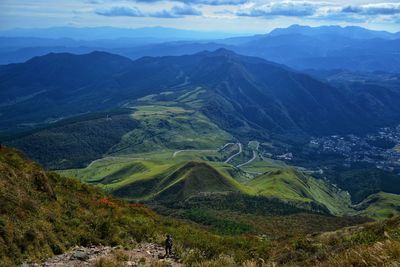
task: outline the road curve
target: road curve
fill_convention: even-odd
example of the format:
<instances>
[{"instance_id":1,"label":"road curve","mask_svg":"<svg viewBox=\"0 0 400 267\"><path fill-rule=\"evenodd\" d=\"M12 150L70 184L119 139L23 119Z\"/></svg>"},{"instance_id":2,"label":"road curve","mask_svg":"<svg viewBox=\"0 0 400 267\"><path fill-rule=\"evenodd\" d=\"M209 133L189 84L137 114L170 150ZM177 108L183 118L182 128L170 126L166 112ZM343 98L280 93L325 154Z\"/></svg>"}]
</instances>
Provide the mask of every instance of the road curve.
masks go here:
<instances>
[{"instance_id":1,"label":"road curve","mask_svg":"<svg viewBox=\"0 0 400 267\"><path fill-rule=\"evenodd\" d=\"M177 155L178 154L182 152L190 152L188 151L193 152L214 152L217 150L195 150L191 149L193 150L179 150L174 152L172 156L172 158L176 157Z\"/></svg>"},{"instance_id":2,"label":"road curve","mask_svg":"<svg viewBox=\"0 0 400 267\"><path fill-rule=\"evenodd\" d=\"M255 150L253 150L253 157L248 161L244 163L238 165L235 167L239 168L251 163L251 162L255 160L257 156L257 154Z\"/></svg>"},{"instance_id":3,"label":"road curve","mask_svg":"<svg viewBox=\"0 0 400 267\"><path fill-rule=\"evenodd\" d=\"M174 152L172 156L172 158L176 157L179 153L187 151L202 152L217 152L221 151L226 148L226 147L230 145L234 145L234 143L230 143L231 142L224 144L224 145L216 150L197 150L193 149L185 150L179 150Z\"/></svg>"},{"instance_id":4,"label":"road curve","mask_svg":"<svg viewBox=\"0 0 400 267\"><path fill-rule=\"evenodd\" d=\"M240 143L238 143L239 147L239 151L233 155L228 158L228 159L223 162L225 163L229 163L229 160L230 162L233 158L242 153L242 144Z\"/></svg>"}]
</instances>

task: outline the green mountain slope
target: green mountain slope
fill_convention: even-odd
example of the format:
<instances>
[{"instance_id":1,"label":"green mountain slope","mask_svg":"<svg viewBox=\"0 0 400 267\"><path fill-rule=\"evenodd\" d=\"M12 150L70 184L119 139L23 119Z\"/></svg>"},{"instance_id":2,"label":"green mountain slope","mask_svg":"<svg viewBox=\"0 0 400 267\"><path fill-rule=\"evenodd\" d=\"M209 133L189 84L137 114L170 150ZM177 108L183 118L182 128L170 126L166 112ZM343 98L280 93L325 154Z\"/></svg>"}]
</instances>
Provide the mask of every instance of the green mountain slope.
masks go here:
<instances>
[{"instance_id":1,"label":"green mountain slope","mask_svg":"<svg viewBox=\"0 0 400 267\"><path fill-rule=\"evenodd\" d=\"M271 171L257 177L245 184L252 189L255 194L264 196L273 197L289 201L300 202L306 204L314 203L326 208L333 214L347 214L350 210L350 195L346 192L336 188L324 181L305 175L302 173L291 168L287 168L283 169L279 169L275 171Z\"/></svg>"},{"instance_id":2,"label":"green mountain slope","mask_svg":"<svg viewBox=\"0 0 400 267\"><path fill-rule=\"evenodd\" d=\"M129 116L129 110L121 110L119 111L114 111L85 115L61 121L41 130L37 130L23 136L14 139L7 142L7 145L17 148L25 152L31 158L39 162L46 167L52 169L60 169L78 167L82 167L94 160L103 156L110 148L119 143L122 137L128 132L138 127L138 122Z\"/></svg>"},{"instance_id":3,"label":"green mountain slope","mask_svg":"<svg viewBox=\"0 0 400 267\"><path fill-rule=\"evenodd\" d=\"M172 166L165 171L157 174L151 178L139 179L128 184L111 191L113 194L120 197L136 199L140 198L153 199L163 202L176 201L184 201L188 198L202 193L225 192L239 192L241 185L231 178L224 175L206 163L202 162L193 162L182 163Z\"/></svg>"},{"instance_id":4,"label":"green mountain slope","mask_svg":"<svg viewBox=\"0 0 400 267\"><path fill-rule=\"evenodd\" d=\"M218 193L227 194L236 192L245 196L251 196L277 199L283 202L288 202L298 207L339 215L347 214L352 211L350 207L350 197L348 193L336 188L325 181L306 175L287 166L272 162L264 162L259 160L253 164L261 171L268 170L264 173L251 178L250 174L229 164L204 160L208 155L216 152L200 152L188 150L173 158L174 151L161 151L157 152L131 155L123 157L110 157L95 162L86 168L62 171L64 175L78 177L81 181L96 184L118 197L134 200L160 202L188 202L190 197L198 197Z\"/></svg>"},{"instance_id":5,"label":"green mountain slope","mask_svg":"<svg viewBox=\"0 0 400 267\"><path fill-rule=\"evenodd\" d=\"M59 254L76 245L123 245L128 250L132 247L131 240L162 243L165 233L170 233L174 238L175 250L185 265L192 266L241 266L245 264L255 266L259 260L272 265L313 266L360 266L367 261L377 266L398 261L400 249L398 232L400 219L396 217L382 222L363 225L327 233L308 235L310 226L317 224L319 230L328 229L334 230L344 226L362 222L313 214L300 214L296 217L286 216L278 216L271 219L272 223L276 223L282 231L286 229L285 225L299 225L288 237L283 233L274 233L273 229L269 230L270 236L266 237L262 233L274 225L262 226L267 222L265 217L257 216L240 217L239 213L232 213L220 211L223 218L213 217L212 212L205 218L206 213L193 212L192 216L218 226L230 226L232 231L227 235L216 234L210 229L160 216L142 205L131 204L108 197L95 188L72 179L65 178L51 172L45 172L38 164L27 160L18 152L8 148L0 147L0 220L0 266L19 266L23 261L38 262L55 254ZM213 174L212 181L217 181L213 187L217 190L235 190L234 182L227 179L203 163L193 162L179 166L173 173L184 179L199 184L198 177L191 171L196 170ZM168 184L176 180L171 176L162 180ZM258 227L253 229L251 220L259 220ZM246 235L238 234L235 229L247 230ZM190 186L182 191L193 192ZM285 238L273 238L278 236L285 236Z\"/></svg>"},{"instance_id":6,"label":"green mountain slope","mask_svg":"<svg viewBox=\"0 0 400 267\"><path fill-rule=\"evenodd\" d=\"M153 225L155 219L149 209L138 207L131 207L126 204L107 197L96 188L81 183L74 179L63 178L54 173L46 172L37 164L27 160L17 151L2 147L0 153L0 266L15 266L25 258L37 260L62 252L75 245L104 244L114 245L127 243L131 237L139 241L151 235L150 228L143 227L143 224Z\"/></svg>"},{"instance_id":7,"label":"green mountain slope","mask_svg":"<svg viewBox=\"0 0 400 267\"><path fill-rule=\"evenodd\" d=\"M360 203L354 206L355 211L356 210L355 214L363 216L367 216L376 219L381 219L389 217L396 215L400 213L400 195L382 192L370 195Z\"/></svg>"},{"instance_id":8,"label":"green mountain slope","mask_svg":"<svg viewBox=\"0 0 400 267\"><path fill-rule=\"evenodd\" d=\"M160 200L169 201L184 200L192 196L204 193L210 193L221 192L228 193L240 191L240 185L233 179L225 176L206 163L202 162L188 162L181 168L171 176L166 178L163 182L165 185L163 189L156 195L155 199Z\"/></svg>"},{"instance_id":9,"label":"green mountain slope","mask_svg":"<svg viewBox=\"0 0 400 267\"><path fill-rule=\"evenodd\" d=\"M112 147L109 152L111 154L122 154L153 151L164 149L206 149L221 146L233 138L231 135L224 131L199 112L188 107L182 107L175 104L170 105L146 105L136 106L132 116L139 123L138 127L133 130L126 133L118 144Z\"/></svg>"}]
</instances>

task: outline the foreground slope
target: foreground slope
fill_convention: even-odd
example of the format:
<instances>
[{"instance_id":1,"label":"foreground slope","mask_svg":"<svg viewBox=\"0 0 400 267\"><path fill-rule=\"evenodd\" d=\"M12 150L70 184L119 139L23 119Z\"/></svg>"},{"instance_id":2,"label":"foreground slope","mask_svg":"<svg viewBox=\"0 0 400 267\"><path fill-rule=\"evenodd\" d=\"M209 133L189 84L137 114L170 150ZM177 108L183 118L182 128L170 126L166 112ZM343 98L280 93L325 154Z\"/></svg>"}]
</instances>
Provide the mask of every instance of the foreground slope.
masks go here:
<instances>
[{"instance_id":1,"label":"foreground slope","mask_svg":"<svg viewBox=\"0 0 400 267\"><path fill-rule=\"evenodd\" d=\"M207 247L207 254L195 260L198 261L215 258L224 250L228 252L221 244L228 242L233 245L230 249L243 249L243 245L237 245L244 241L249 250L258 247L262 250L266 243L255 240L246 241L240 237L237 241L210 233L197 227L158 216L150 210L140 205L133 205L110 198L96 188L81 183L75 180L62 177L54 173L46 172L37 164L24 158L20 153L12 149L0 147L0 266L16 266L25 260L32 261L40 261L54 254L59 254L76 245L86 246L99 244L108 245L132 245L136 242L149 241L162 242L165 233L171 233L174 237L177 246L182 248L182 252L187 249L202 251ZM212 240L211 247L203 242L202 240Z\"/></svg>"},{"instance_id":2,"label":"foreground slope","mask_svg":"<svg viewBox=\"0 0 400 267\"><path fill-rule=\"evenodd\" d=\"M132 240L139 242L146 241L161 242L165 233L171 233L175 240L176 251L185 265L192 266L242 266L253 266L260 261L273 265L294 266L366 266L365 262L376 265L393 264L399 260L400 246L398 233L400 228L400 219L396 217L382 222L353 227L326 233L309 235L299 232L294 236L281 239L267 238L254 232L244 235L219 235L193 225L158 216L153 212L139 204L131 205L108 197L94 188L70 179L61 177L54 173L46 172L35 163L27 160L17 151L4 147L0 149L0 239L0 266L14 266L26 261L37 262L54 254L59 254L76 245L95 245L99 244L120 245L128 245L125 253L135 252L129 248ZM115 259L101 261L105 263L123 263L125 258L119 254L115 254ZM283 222L278 218L277 225ZM327 227L324 222L320 226ZM207 167L199 165L202 169ZM307 218L314 217L310 214ZM332 222L339 219L333 218Z\"/></svg>"},{"instance_id":3,"label":"foreground slope","mask_svg":"<svg viewBox=\"0 0 400 267\"><path fill-rule=\"evenodd\" d=\"M38 259L60 253L74 245L105 244L113 245L127 243L130 237L139 240L149 237L150 231L142 223L151 225L155 222L152 213L146 209L130 207L125 204L114 202L98 190L89 186L80 183L75 180L61 177L54 173L45 172L40 166L33 162L27 160L17 151L2 147L0 153L0 263L11 266L21 262L23 258ZM127 216L137 221L128 222Z\"/></svg>"}]
</instances>

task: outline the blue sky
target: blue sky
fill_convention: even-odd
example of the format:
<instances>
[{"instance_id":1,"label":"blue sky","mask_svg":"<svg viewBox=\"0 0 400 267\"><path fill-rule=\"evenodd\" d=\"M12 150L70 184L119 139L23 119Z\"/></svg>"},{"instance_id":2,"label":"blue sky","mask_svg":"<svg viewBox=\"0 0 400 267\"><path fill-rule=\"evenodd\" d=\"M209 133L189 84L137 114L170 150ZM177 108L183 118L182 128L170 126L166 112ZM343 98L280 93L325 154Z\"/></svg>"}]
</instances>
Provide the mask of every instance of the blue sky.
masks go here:
<instances>
[{"instance_id":1,"label":"blue sky","mask_svg":"<svg viewBox=\"0 0 400 267\"><path fill-rule=\"evenodd\" d=\"M101 26L109 26L133 28L153 26L175 27L176 28L207 31L222 31L234 33L263 33L277 27L284 27L294 24L300 24L313 26L324 25L356 25L379 30L400 31L400 0L381 1L373 0L328 0L324 1L310 0L305 1L297 0L176 0L66 0L0 0L0 29L25 28L40 28L58 26L92 27Z\"/></svg>"}]
</instances>

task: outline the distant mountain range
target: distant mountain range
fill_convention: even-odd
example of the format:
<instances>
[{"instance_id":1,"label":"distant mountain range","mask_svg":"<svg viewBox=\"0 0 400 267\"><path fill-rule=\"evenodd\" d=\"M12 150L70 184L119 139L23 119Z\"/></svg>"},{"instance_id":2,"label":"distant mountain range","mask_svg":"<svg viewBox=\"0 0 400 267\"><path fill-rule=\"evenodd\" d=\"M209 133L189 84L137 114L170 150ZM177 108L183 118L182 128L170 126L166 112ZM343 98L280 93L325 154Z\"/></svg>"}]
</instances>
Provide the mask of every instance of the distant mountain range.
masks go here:
<instances>
[{"instance_id":1,"label":"distant mountain range","mask_svg":"<svg viewBox=\"0 0 400 267\"><path fill-rule=\"evenodd\" d=\"M52 27L50 28L19 28L8 30L0 31L0 36L11 37L23 37L46 38L70 38L76 40L84 40L88 41L93 40L105 40L126 38L128 39L159 40L193 40L226 38L240 35L238 34L214 31L199 31L162 27L125 28L109 27Z\"/></svg>"},{"instance_id":2,"label":"distant mountain range","mask_svg":"<svg viewBox=\"0 0 400 267\"><path fill-rule=\"evenodd\" d=\"M134 59L146 56L166 56L191 54L206 50L214 50L220 48L228 49L244 55L254 56L287 65L296 69L345 69L355 71L375 71L400 72L400 33L391 33L383 31L374 31L359 27L351 27L329 26L313 27L294 25L287 28L278 28L267 34L220 39L226 35L222 34L194 32L165 28L121 29L113 28L67 28L31 29L19 29L12 31L0 32L0 64L4 64L25 61L35 56L44 55L51 52L66 52L78 54L88 53L94 51L103 51L118 54Z\"/></svg>"},{"instance_id":3,"label":"distant mountain range","mask_svg":"<svg viewBox=\"0 0 400 267\"><path fill-rule=\"evenodd\" d=\"M351 86L339 89L305 74L293 70L281 65L258 58L242 56L225 49L220 49L213 52L202 52L192 55L172 57L146 57L132 62L127 58L102 52L95 52L83 55L54 54L33 58L25 63L8 65L0 67L0 87L4 88L0 93L0 126L3 131L30 129L79 114L123 107L128 103L145 96L169 91L178 92L190 89L203 88L206 93L196 96L203 103L199 109L215 123L227 131L237 135L256 134L262 136L266 134L305 136L368 131L377 127L397 122L400 117L400 108L397 104L400 98L400 92L389 87L383 87L378 90L368 87L358 86L353 90Z\"/></svg>"}]
</instances>

